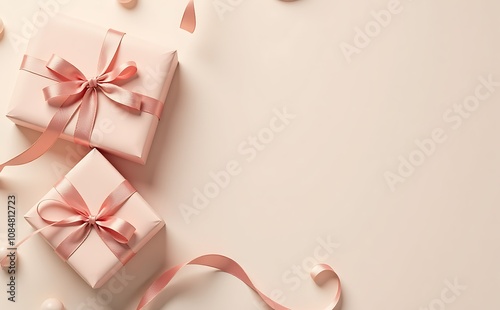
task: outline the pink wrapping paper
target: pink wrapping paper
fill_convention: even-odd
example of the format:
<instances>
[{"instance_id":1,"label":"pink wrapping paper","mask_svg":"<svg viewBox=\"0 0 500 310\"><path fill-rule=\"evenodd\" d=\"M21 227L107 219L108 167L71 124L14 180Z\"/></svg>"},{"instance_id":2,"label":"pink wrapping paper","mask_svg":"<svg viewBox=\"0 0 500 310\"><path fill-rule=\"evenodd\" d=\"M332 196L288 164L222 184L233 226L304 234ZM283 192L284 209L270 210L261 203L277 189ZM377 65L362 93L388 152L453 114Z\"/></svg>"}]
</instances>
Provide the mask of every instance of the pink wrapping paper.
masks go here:
<instances>
[{"instance_id":1,"label":"pink wrapping paper","mask_svg":"<svg viewBox=\"0 0 500 310\"><path fill-rule=\"evenodd\" d=\"M114 104L100 92L98 98L98 112L90 141L91 145L104 151L145 165L158 123L158 118L148 113L134 114ZM26 54L47 61L54 54L60 56L73 64L88 77L95 76L99 54L107 29L93 25L58 14L46 26L40 29L38 34L30 40ZM178 62L176 52L155 45L126 34L123 39L116 60L117 65L130 60L136 62L138 70L136 78L119 86L125 89L151 97L164 103ZM16 124L43 132L57 110L46 103L42 92L43 88L57 83L51 80L20 69L13 95L11 109L7 116ZM61 137L72 142L76 124L76 117L74 117L64 131Z\"/></svg>"},{"instance_id":2,"label":"pink wrapping paper","mask_svg":"<svg viewBox=\"0 0 500 310\"><path fill-rule=\"evenodd\" d=\"M66 179L72 183L85 201L91 213L96 214L106 197L125 179L95 148L85 157L66 175ZM123 265L116 256L106 245L93 228L88 237L66 262L93 288L99 288L117 272ZM136 253L165 225L163 221L140 195L136 191L122 206L114 215L132 224L136 230L128 245ZM76 230L75 226L65 227L53 226L43 230L39 233L54 249L72 232ZM61 200L59 193L53 188L25 215L26 220L36 229L48 226L47 222L40 218L37 208L39 204L50 199Z\"/></svg>"}]
</instances>

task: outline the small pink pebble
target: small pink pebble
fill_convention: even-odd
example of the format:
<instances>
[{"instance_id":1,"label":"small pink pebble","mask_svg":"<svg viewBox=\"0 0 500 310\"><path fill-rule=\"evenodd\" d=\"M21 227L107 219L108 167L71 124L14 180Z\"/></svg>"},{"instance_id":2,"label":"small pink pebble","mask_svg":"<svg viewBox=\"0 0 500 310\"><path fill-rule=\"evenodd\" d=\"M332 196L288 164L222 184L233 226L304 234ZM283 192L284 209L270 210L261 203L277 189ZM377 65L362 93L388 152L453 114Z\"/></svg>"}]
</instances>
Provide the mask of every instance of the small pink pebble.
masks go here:
<instances>
[{"instance_id":1,"label":"small pink pebble","mask_svg":"<svg viewBox=\"0 0 500 310\"><path fill-rule=\"evenodd\" d=\"M137 0L118 0L119 3L123 6L128 9L130 9L134 8L137 4Z\"/></svg>"},{"instance_id":2,"label":"small pink pebble","mask_svg":"<svg viewBox=\"0 0 500 310\"><path fill-rule=\"evenodd\" d=\"M41 310L64 310L65 308L62 302L57 299L53 298L49 298L43 302L41 306Z\"/></svg>"},{"instance_id":3,"label":"small pink pebble","mask_svg":"<svg viewBox=\"0 0 500 310\"><path fill-rule=\"evenodd\" d=\"M2 20L0 18L0 39L3 35L4 31L4 24Z\"/></svg>"}]
</instances>

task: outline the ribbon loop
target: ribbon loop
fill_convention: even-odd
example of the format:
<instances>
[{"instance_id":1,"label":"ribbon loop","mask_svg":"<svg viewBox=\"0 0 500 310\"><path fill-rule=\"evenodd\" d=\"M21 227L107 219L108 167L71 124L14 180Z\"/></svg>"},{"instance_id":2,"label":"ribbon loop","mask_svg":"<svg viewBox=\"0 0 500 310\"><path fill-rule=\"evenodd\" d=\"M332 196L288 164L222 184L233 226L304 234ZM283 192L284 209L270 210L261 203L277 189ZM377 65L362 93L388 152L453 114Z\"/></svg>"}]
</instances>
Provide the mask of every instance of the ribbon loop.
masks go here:
<instances>
[{"instance_id":1,"label":"ribbon loop","mask_svg":"<svg viewBox=\"0 0 500 310\"><path fill-rule=\"evenodd\" d=\"M180 270L188 265L197 265L211 267L232 275L240 280L257 293L262 300L272 309L277 310L290 310L290 309L274 301L263 293L254 285L245 271L237 262L230 258L219 254L209 254L201 256L182 264L172 267L159 276L146 291L140 301L137 310L141 310L160 294L161 291L170 283L173 278ZM311 272L311 276L317 283L317 277L323 273L328 272L331 277L337 280L338 284L336 291L331 301L325 309L332 310L336 307L340 300L341 294L341 283L340 278L330 266L325 264L321 264L315 266Z\"/></svg>"},{"instance_id":2,"label":"ribbon loop","mask_svg":"<svg viewBox=\"0 0 500 310\"><path fill-rule=\"evenodd\" d=\"M109 30L106 36L101 53L98 66L98 75L91 78L86 78L84 74L72 64L59 56L53 55L47 63L46 67L57 76L62 77L60 82L43 89L44 96L48 104L60 107L74 104L78 105L80 112L78 116L74 139L76 143L90 147L90 140L97 114L98 100L97 92L101 92L107 97L121 106L129 108L140 113L141 107L141 96L124 89L116 84L118 82L126 82L132 79L137 73L137 67L135 62L131 61L126 62L114 68L114 61L124 33Z\"/></svg>"},{"instance_id":3,"label":"ribbon loop","mask_svg":"<svg viewBox=\"0 0 500 310\"><path fill-rule=\"evenodd\" d=\"M61 107L71 105L76 102L82 99L85 92L87 88L84 82L76 80L77 81L69 81L63 82L46 87L42 89L46 102L50 105L56 107Z\"/></svg>"},{"instance_id":4,"label":"ribbon loop","mask_svg":"<svg viewBox=\"0 0 500 310\"><path fill-rule=\"evenodd\" d=\"M87 205L77 190L65 177L55 187L63 201L53 200L46 200L41 202L37 209L39 217L50 225L46 227L55 226L74 226L78 228L69 234L56 248L56 252L62 259L67 260L81 246L88 236L94 228L104 242L120 261L124 262L129 258L132 251L128 245L136 230L134 226L129 222L114 215L123 204L126 201L135 193L135 190L128 181L122 182L105 200L101 206L97 215L91 214ZM62 210L70 214L64 218L56 220L49 218L47 213L51 211L56 214ZM118 243L118 246L112 243Z\"/></svg>"},{"instance_id":5,"label":"ribbon loop","mask_svg":"<svg viewBox=\"0 0 500 310\"><path fill-rule=\"evenodd\" d=\"M62 79L59 83L46 87L42 90L47 103L54 106L59 106L73 104L77 103L81 101L80 105L86 105L89 99L95 101L93 105L97 104L97 97L88 97L84 94L89 91L99 90L110 99L115 102L139 112L141 108L141 96L116 85L117 82L126 82L133 78L137 72L137 66L135 62L131 61L126 62L115 68L108 65L105 70L112 68L112 70L88 79L82 72L69 62L54 54L45 66ZM91 123L96 117L91 115L84 116L80 113L79 118L85 123ZM85 136L90 136L90 132L87 132ZM82 99L89 98L86 100Z\"/></svg>"},{"instance_id":6,"label":"ribbon loop","mask_svg":"<svg viewBox=\"0 0 500 310\"><path fill-rule=\"evenodd\" d=\"M85 81L86 79L84 74L77 68L74 65L62 58L57 55L53 54L47 63L46 68L53 72L59 77L61 81L75 81L73 80Z\"/></svg>"},{"instance_id":7,"label":"ribbon loop","mask_svg":"<svg viewBox=\"0 0 500 310\"><path fill-rule=\"evenodd\" d=\"M21 69L44 78L54 80L56 83L42 89L46 103L58 109L41 135L33 145L25 151L4 163L0 164L0 172L5 167L25 164L37 159L53 146L71 120L77 115L77 122L74 134L74 142L89 147L96 119L98 108L98 93L101 93L122 108L138 114L142 112L148 113L160 118L164 104L156 99L124 89L121 85L133 79L137 73L137 66L135 62L129 61L116 65L115 63L124 33L109 28L103 41L97 66L97 73L93 78L88 78L75 66L68 61L56 55L52 55L48 62L26 55L24 57Z\"/></svg>"},{"instance_id":8,"label":"ribbon loop","mask_svg":"<svg viewBox=\"0 0 500 310\"><path fill-rule=\"evenodd\" d=\"M102 83L109 83L129 80L135 76L137 72L137 67L136 63L132 61L128 61L120 65L114 69L102 75L101 75L103 79Z\"/></svg>"},{"instance_id":9,"label":"ribbon loop","mask_svg":"<svg viewBox=\"0 0 500 310\"><path fill-rule=\"evenodd\" d=\"M135 232L135 227L128 222L120 218L114 217L110 217L105 220L99 220L99 228L108 233L117 243L125 244L129 243Z\"/></svg>"}]
</instances>

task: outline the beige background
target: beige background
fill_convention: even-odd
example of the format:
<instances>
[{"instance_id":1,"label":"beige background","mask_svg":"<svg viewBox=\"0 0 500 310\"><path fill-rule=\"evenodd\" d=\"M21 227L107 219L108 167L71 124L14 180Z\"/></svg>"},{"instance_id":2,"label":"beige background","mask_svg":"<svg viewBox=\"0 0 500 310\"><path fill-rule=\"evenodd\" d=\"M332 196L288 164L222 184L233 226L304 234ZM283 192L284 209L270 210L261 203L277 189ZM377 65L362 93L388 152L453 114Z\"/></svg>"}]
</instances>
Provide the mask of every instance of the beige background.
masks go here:
<instances>
[{"instance_id":1,"label":"beige background","mask_svg":"<svg viewBox=\"0 0 500 310\"><path fill-rule=\"evenodd\" d=\"M299 265L309 266L317 260L331 264L342 277L344 287L343 310L375 309L456 309L498 309L500 245L499 234L500 135L500 88L488 96L478 77L500 80L500 3L495 0L403 0L399 3L388 0L355 1L303 0L288 2L273 0L219 0L197 1L199 24L194 36L177 28L186 1L142 0L134 10L126 10L113 0L65 0L58 9L68 15L111 27L178 49L180 64L148 164L144 167L115 158L110 159L163 217L168 225L125 269L125 277L113 282L113 286L93 291L36 236L20 250L17 304L6 302L6 274L1 273L0 309L37 309L47 297L57 297L72 309L134 309L140 296L155 275L165 268L207 252L223 253L238 260L265 293L281 294L286 305L294 309L321 309L329 299L333 284L325 289L317 288L311 280L293 275ZM153 309L264 309L246 286L229 276L194 267L182 273ZM76 146L62 141L39 161L23 167L6 169L1 176L0 202L5 205L9 192L19 195L19 234L25 236L32 230L21 217L80 156ZM6 113L24 48L10 42L15 35L22 36L23 19L31 19L38 10L35 1L0 1L0 16L6 24L6 34L0 42L0 100L2 113ZM241 169L204 209L186 221L179 209L184 205L192 206L193 189L202 189L211 182L210 172L220 171L235 160ZM32 143L39 134L17 127L5 118L0 121L1 159L7 159ZM253 158L247 139L260 133L265 139L276 109L295 115ZM401 157L408 159L411 153L419 166L399 179L392 191L385 178L387 172L398 173ZM348 61L340 48L354 43L357 28L373 31L369 42L357 42L359 48ZM440 141L423 159L414 141L433 137ZM378 29L370 12L391 9L391 21ZM0 213L0 236L5 240L6 212ZM457 281L466 290L450 291L446 283ZM219 14L213 5L223 3L231 9ZM330 253L319 247L327 241ZM471 111L458 112L465 104ZM93 297L99 307L89 305Z\"/></svg>"}]
</instances>

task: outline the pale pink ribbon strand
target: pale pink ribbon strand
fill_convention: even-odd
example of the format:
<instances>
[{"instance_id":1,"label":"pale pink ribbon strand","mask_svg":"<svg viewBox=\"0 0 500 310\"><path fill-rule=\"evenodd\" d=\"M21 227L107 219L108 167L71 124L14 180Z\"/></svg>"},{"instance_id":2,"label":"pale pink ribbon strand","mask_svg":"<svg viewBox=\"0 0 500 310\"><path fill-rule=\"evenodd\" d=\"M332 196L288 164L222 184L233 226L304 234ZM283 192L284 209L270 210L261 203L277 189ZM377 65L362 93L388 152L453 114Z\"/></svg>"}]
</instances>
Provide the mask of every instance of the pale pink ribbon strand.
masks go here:
<instances>
[{"instance_id":1,"label":"pale pink ribbon strand","mask_svg":"<svg viewBox=\"0 0 500 310\"><path fill-rule=\"evenodd\" d=\"M25 55L21 69L48 79L54 80L58 82L43 89L44 96L48 104L58 108L45 130L33 145L19 155L0 165L0 172L7 166L14 166L28 163L38 158L50 149L62 133L73 116L80 109L74 136L75 142L90 147L90 138L97 113L97 91L101 92L120 106L138 113L145 112L160 117L163 106L161 102L153 98L126 90L114 84L118 81L122 82L130 79L136 74L137 68L135 63L130 61L115 67L115 61L124 33L109 29L104 40L101 50L98 65L98 75L93 78L87 79L83 73L67 61L55 55L47 62Z\"/></svg>"},{"instance_id":2,"label":"pale pink ribbon strand","mask_svg":"<svg viewBox=\"0 0 500 310\"><path fill-rule=\"evenodd\" d=\"M180 27L185 30L191 33L195 32L196 26L196 16L194 4L194 0L190 0L187 5L186 7L182 18Z\"/></svg>"},{"instance_id":3,"label":"pale pink ribbon strand","mask_svg":"<svg viewBox=\"0 0 500 310\"><path fill-rule=\"evenodd\" d=\"M83 244L90 233L91 229L95 229L98 234L114 255L124 264L135 254L128 245L128 243L135 233L135 227L127 221L113 215L136 191L130 183L126 180L121 183L110 193L102 204L96 216L92 215L89 210L88 207L78 191L65 177L54 187L61 197L62 201L54 200L46 200L41 202L37 207L37 214L49 225L41 228L33 232L21 241L16 244L13 248L17 249L25 242L32 237L50 227L59 226L79 226L76 230L72 232L56 247L55 251L65 262ZM46 209L51 207L62 207L73 212L73 214L63 219L58 219L52 220L47 218L42 214ZM8 264L8 257L0 257L0 265L5 268Z\"/></svg>"},{"instance_id":4,"label":"pale pink ribbon strand","mask_svg":"<svg viewBox=\"0 0 500 310\"><path fill-rule=\"evenodd\" d=\"M196 258L188 262L180 264L171 268L158 277L151 285L144 294L136 310L141 310L160 294L162 290L166 287L177 273L183 268L188 265L197 265L211 267L232 275L240 280L257 293L262 300L270 307L275 310L290 310L290 309L274 301L258 290L242 267L237 262L230 258L219 254L208 254ZM324 264L320 264L315 266L311 272L311 278L317 283L319 274L329 273L331 277L337 279L338 285L334 295L331 301L325 309L330 310L334 309L339 303L341 295L341 282L339 277L335 271L328 265Z\"/></svg>"}]
</instances>

